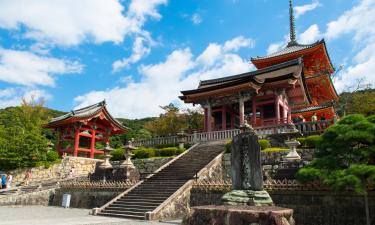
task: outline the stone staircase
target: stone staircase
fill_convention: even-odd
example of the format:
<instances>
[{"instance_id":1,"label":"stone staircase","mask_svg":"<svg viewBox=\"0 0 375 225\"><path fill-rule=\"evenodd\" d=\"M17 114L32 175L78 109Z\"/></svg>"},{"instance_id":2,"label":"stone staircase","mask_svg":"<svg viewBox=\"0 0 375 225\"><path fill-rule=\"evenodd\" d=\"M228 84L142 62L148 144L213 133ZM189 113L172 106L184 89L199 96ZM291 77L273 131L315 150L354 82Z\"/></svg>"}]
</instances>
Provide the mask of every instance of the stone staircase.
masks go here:
<instances>
[{"instance_id":1,"label":"stone staircase","mask_svg":"<svg viewBox=\"0 0 375 225\"><path fill-rule=\"evenodd\" d=\"M152 212L163 204L175 193L188 182L195 178L197 174L219 155L221 153L225 150L223 141L219 142L211 142L200 144L192 148L186 153L170 163L152 176L136 186L132 189L124 194L116 198L102 207L97 214L101 216L108 216L135 219L146 219L146 212Z\"/></svg>"}]
</instances>

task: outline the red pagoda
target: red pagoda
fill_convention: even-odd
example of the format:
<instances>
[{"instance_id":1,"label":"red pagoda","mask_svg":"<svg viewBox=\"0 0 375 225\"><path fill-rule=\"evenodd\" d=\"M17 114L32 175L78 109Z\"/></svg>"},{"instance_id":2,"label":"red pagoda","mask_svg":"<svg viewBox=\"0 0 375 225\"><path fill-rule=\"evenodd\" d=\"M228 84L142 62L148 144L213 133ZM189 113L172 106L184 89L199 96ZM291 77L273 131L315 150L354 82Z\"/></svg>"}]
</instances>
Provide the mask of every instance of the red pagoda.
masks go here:
<instances>
[{"instance_id":1,"label":"red pagoda","mask_svg":"<svg viewBox=\"0 0 375 225\"><path fill-rule=\"evenodd\" d=\"M107 110L105 101L83 108L72 111L62 116L52 119L48 124L43 127L48 128L52 128L58 131L59 136L56 147L60 155L68 153L74 156L82 156L92 158L94 158L95 154L103 154L103 150L96 149L96 144L102 142L101 146L105 146L109 141L109 137L113 135L126 133L129 128L124 127L121 123L111 116Z\"/></svg>"},{"instance_id":2,"label":"red pagoda","mask_svg":"<svg viewBox=\"0 0 375 225\"><path fill-rule=\"evenodd\" d=\"M307 45L298 44L296 38L292 2L290 1L290 40L286 47L279 51L263 57L257 57L250 59L257 69L251 72L215 79L201 81L197 89L184 91L180 99L187 103L199 104L205 109L205 132L239 128L249 117L249 123L256 127L273 126L281 124L292 124L295 118L304 118L309 122L313 114L317 115L318 120L331 120L335 114L333 105L338 99L331 77L335 70L329 57L325 41L323 40Z\"/></svg>"}]
</instances>

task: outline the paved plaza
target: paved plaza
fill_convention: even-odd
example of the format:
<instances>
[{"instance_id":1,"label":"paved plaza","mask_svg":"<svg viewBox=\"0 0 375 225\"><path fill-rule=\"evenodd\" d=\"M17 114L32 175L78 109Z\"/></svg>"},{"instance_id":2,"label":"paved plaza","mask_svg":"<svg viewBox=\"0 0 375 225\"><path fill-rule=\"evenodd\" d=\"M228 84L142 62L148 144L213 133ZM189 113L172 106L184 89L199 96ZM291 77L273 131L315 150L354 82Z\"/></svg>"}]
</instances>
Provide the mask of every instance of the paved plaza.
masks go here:
<instances>
[{"instance_id":1,"label":"paved plaza","mask_svg":"<svg viewBox=\"0 0 375 225\"><path fill-rule=\"evenodd\" d=\"M86 209L76 209L70 208L66 209L59 207L30 206L17 207L16 206L12 206L8 207L0 207L0 224L3 225L175 225L180 224L180 221L160 222L141 221L125 219L106 217L95 216L89 215L90 210Z\"/></svg>"}]
</instances>

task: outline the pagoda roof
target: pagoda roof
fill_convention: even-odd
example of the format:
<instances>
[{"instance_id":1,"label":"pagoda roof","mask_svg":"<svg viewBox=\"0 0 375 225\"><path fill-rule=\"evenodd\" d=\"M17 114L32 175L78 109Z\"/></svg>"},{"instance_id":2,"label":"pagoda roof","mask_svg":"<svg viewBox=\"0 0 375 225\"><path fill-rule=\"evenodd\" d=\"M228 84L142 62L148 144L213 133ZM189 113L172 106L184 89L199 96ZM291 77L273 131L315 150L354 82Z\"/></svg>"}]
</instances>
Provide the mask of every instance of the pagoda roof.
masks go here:
<instances>
[{"instance_id":1,"label":"pagoda roof","mask_svg":"<svg viewBox=\"0 0 375 225\"><path fill-rule=\"evenodd\" d=\"M96 104L91 105L86 107L70 111L70 112L61 116L51 119L45 127L48 128L52 128L60 126L69 123L73 123L78 121L85 120L96 117L98 115L102 112L105 116L106 119L116 127L121 130L126 131L130 129L122 125L123 124L113 117L111 115L108 111L106 107L106 103L107 102L103 101Z\"/></svg>"},{"instance_id":2,"label":"pagoda roof","mask_svg":"<svg viewBox=\"0 0 375 225\"><path fill-rule=\"evenodd\" d=\"M329 108L334 106L332 102L329 102L325 103L318 105L306 107L305 108L295 109L290 112L293 114L306 112L319 110Z\"/></svg>"},{"instance_id":3,"label":"pagoda roof","mask_svg":"<svg viewBox=\"0 0 375 225\"><path fill-rule=\"evenodd\" d=\"M324 39L321 40L316 42L312 44L307 44L307 45L296 43L290 43L284 48L278 51L265 56L259 56L252 58L251 57L251 61L256 60L268 59L271 58L285 55L293 53L297 53L304 50L312 48L320 44L325 43Z\"/></svg>"},{"instance_id":4,"label":"pagoda roof","mask_svg":"<svg viewBox=\"0 0 375 225\"><path fill-rule=\"evenodd\" d=\"M303 62L302 58L298 58L268 67L250 72L240 74L231 76L214 79L206 80L201 81L197 89L182 91L180 92L184 95L179 97L183 101L192 103L195 102L194 98L201 98L197 96L203 97L203 95L215 95L219 93L228 92L236 92L240 90L249 90L249 88L253 88L256 91L260 90L265 84L277 82L282 81L291 81L300 80L303 89L306 90L305 78L303 72ZM307 102L311 103L310 97L308 93L304 92L306 96Z\"/></svg>"},{"instance_id":5,"label":"pagoda roof","mask_svg":"<svg viewBox=\"0 0 375 225\"><path fill-rule=\"evenodd\" d=\"M278 70L297 65L299 65L303 64L302 59L303 58L297 58L299 59L295 59L285 62L261 69L245 73L219 78L207 80L200 81L200 83L198 89L203 89L211 86L215 86L221 84L229 83L237 81L240 81L244 79L254 78L258 75L260 75L264 74ZM256 79L254 81L258 83Z\"/></svg>"}]
</instances>

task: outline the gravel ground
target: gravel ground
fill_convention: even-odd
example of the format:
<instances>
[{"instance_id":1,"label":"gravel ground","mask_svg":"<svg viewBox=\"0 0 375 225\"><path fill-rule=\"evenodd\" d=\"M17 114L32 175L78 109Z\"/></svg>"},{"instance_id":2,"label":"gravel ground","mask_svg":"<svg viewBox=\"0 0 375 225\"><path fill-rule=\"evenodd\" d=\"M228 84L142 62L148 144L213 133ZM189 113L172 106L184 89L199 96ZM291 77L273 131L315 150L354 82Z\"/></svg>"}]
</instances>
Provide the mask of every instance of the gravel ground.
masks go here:
<instances>
[{"instance_id":1,"label":"gravel ground","mask_svg":"<svg viewBox=\"0 0 375 225\"><path fill-rule=\"evenodd\" d=\"M11 206L13 207L0 207L0 224L3 225L177 225L181 223L181 221L155 222L144 221L123 219L107 217L95 216L89 215L90 210L86 209L76 209L70 208L66 209L59 207L30 206L25 206L21 207Z\"/></svg>"}]
</instances>

